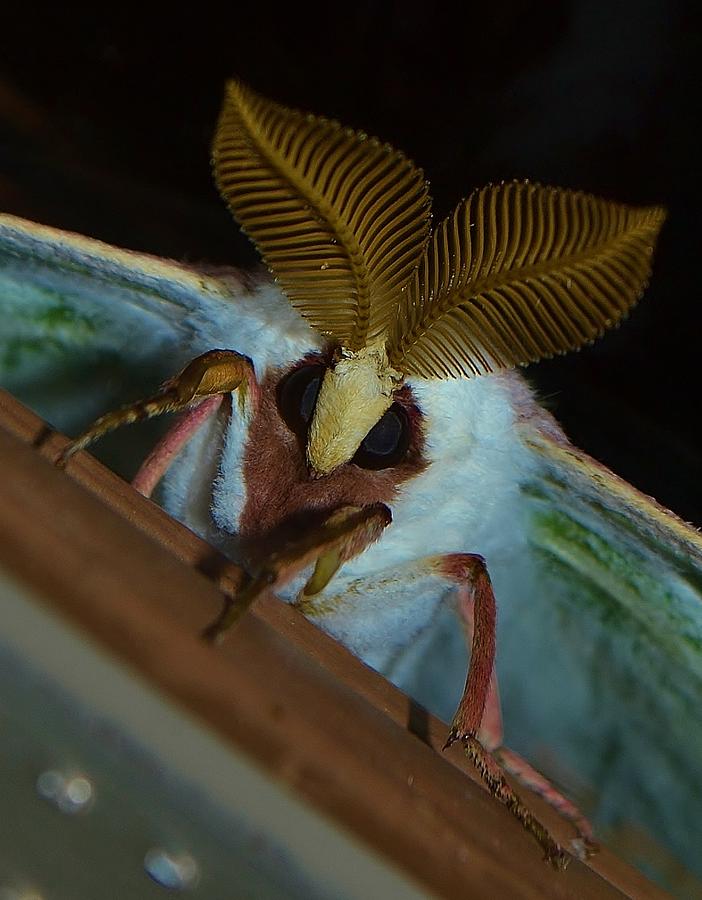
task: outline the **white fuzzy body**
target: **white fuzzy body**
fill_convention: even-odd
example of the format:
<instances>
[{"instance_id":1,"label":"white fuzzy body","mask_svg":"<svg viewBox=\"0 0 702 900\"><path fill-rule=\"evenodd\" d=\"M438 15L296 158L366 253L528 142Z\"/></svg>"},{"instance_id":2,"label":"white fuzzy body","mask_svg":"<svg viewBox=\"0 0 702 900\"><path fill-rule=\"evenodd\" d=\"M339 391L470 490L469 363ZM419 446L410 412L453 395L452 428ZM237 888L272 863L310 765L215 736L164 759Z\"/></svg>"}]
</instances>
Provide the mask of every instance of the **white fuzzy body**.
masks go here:
<instances>
[{"instance_id":1,"label":"white fuzzy body","mask_svg":"<svg viewBox=\"0 0 702 900\"><path fill-rule=\"evenodd\" d=\"M460 381L408 381L424 419L426 470L400 486L399 496L390 504L393 521L376 543L345 564L315 602L310 617L370 665L403 684L411 675L421 636L441 620L440 606L454 593L455 585L421 568L426 558L460 551L484 555L499 598L512 595L510 572L525 540L519 488L530 462L515 431L515 374ZM242 473L242 452L247 436L247 419L234 403L232 417L210 423L196 437L173 466L163 485L163 503L172 514L232 555L248 488ZM321 346L320 341L280 294L268 287L259 290L250 305L245 295L232 311L232 321L202 319L197 325L203 350L218 347L233 349L252 358L259 379L270 366L283 369ZM283 599L294 601L309 572L298 577L283 593ZM461 674L448 692L452 701L459 696L463 678ZM464 643L458 622L455 628L458 648ZM453 655L464 656L464 651L453 648Z\"/></svg>"}]
</instances>

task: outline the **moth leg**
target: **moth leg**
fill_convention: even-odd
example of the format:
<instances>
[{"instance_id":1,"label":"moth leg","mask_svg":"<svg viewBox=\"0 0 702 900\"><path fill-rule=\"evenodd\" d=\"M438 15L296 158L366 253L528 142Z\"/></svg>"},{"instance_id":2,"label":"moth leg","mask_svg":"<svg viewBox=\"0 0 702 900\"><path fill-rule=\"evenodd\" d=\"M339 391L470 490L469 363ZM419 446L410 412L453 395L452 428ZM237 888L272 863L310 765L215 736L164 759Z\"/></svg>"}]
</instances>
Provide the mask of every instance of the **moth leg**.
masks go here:
<instances>
[{"instance_id":1,"label":"moth leg","mask_svg":"<svg viewBox=\"0 0 702 900\"><path fill-rule=\"evenodd\" d=\"M317 527L304 532L301 536L289 541L282 549L269 555L260 567L218 617L203 633L203 637L212 642L221 640L225 633L266 589L280 588L314 562L315 567L303 590L303 595L313 595L324 589L341 565L378 539L391 520L391 513L383 503L364 507L343 507L333 512Z\"/></svg>"},{"instance_id":2,"label":"moth leg","mask_svg":"<svg viewBox=\"0 0 702 900\"><path fill-rule=\"evenodd\" d=\"M377 573L372 579L362 578L346 586L343 593L330 596L301 596L295 604L307 616L333 634L343 633L351 620L363 616L382 616L388 593L401 587L418 597L435 598L438 589L447 600L453 593L448 586L458 586L463 601L470 611L469 621L472 650L466 685L445 746L460 741L491 793L504 803L541 845L548 860L557 868L564 868L570 858L522 802L507 782L501 769L489 750L494 737L501 733L494 678L496 603L483 557L469 554L451 554L422 558L402 567ZM380 646L370 651L366 641L365 654L379 653L378 660L368 663L385 671L397 664L399 656L391 650L383 660ZM492 723L493 733L486 736L488 747L482 742L484 724L489 725L491 709L498 714L497 723ZM416 608L409 605L405 611L409 617ZM393 618L388 618L388 627L392 628ZM489 702L491 690L495 699Z\"/></svg>"},{"instance_id":3,"label":"moth leg","mask_svg":"<svg viewBox=\"0 0 702 900\"><path fill-rule=\"evenodd\" d=\"M523 803L508 783L497 761L483 744L478 736L491 689L495 655L496 602L484 558L471 554L450 554L439 559L439 566L443 575L456 583L469 595L473 621L470 662L464 691L450 729L445 748L459 740L491 793L505 805L541 845L547 861L560 870L568 864L568 857L546 828Z\"/></svg>"},{"instance_id":4,"label":"moth leg","mask_svg":"<svg viewBox=\"0 0 702 900\"><path fill-rule=\"evenodd\" d=\"M571 823L579 836L571 842L574 851L579 858L586 859L598 851L598 845L594 838L592 826L588 820L574 804L551 784L546 778L511 749L501 746L492 751L494 756L503 768L555 809L563 817Z\"/></svg>"},{"instance_id":5,"label":"moth leg","mask_svg":"<svg viewBox=\"0 0 702 900\"><path fill-rule=\"evenodd\" d=\"M248 358L230 350L211 350L194 359L176 376L165 382L154 395L101 416L80 435L67 445L57 461L58 466L63 466L74 454L88 446L106 434L122 426L170 412L181 411L208 398L229 393L238 390L240 402L244 403L248 394L255 391L257 386L252 361ZM195 427L203 423L194 419ZM184 439L192 435L192 430Z\"/></svg>"},{"instance_id":6,"label":"moth leg","mask_svg":"<svg viewBox=\"0 0 702 900\"><path fill-rule=\"evenodd\" d=\"M578 857L585 858L598 850L591 825L576 806L561 793L540 773L516 753L503 745L503 733L502 718L496 672L493 668L478 736L481 743L492 755L504 770L513 776L558 811L561 816L571 822L579 837L572 843ZM471 644L474 636L474 603L472 592L462 584L459 589L459 613L464 624L468 643Z\"/></svg>"},{"instance_id":7,"label":"moth leg","mask_svg":"<svg viewBox=\"0 0 702 900\"><path fill-rule=\"evenodd\" d=\"M501 747L503 738L503 724L496 668L493 666L486 696L485 705L478 732L478 736L483 746L493 754ZM465 583L459 583L458 588L457 606L460 618L464 628L466 644L471 648L475 630L475 606L473 592Z\"/></svg>"},{"instance_id":8,"label":"moth leg","mask_svg":"<svg viewBox=\"0 0 702 900\"><path fill-rule=\"evenodd\" d=\"M141 464L131 483L133 488L146 497L150 497L159 482L164 475L179 452L204 424L212 416L220 409L225 395L217 394L203 400L183 414L176 423L158 442Z\"/></svg>"}]
</instances>

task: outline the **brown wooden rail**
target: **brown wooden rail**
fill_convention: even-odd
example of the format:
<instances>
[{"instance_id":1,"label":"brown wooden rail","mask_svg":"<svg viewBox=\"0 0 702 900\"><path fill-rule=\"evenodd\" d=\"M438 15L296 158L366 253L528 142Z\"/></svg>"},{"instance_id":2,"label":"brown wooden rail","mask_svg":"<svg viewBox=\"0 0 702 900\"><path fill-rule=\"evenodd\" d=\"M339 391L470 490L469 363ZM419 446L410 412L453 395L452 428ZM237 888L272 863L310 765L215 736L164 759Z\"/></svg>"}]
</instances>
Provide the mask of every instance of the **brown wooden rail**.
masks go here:
<instances>
[{"instance_id":1,"label":"brown wooden rail","mask_svg":"<svg viewBox=\"0 0 702 900\"><path fill-rule=\"evenodd\" d=\"M440 753L447 725L417 710L404 695L292 609L271 596L262 599L221 646L213 650L197 636L221 609L222 596L215 582L222 576L236 583L241 575L236 567L87 454L72 459L65 474L50 464L66 441L8 395L0 391L0 564L44 596L53 607L224 739L241 748L320 811L332 817L401 867L433 893L448 897L595 898L627 896L652 899L666 895L604 849L586 864L574 860L566 872L557 874L542 862L538 847L503 807L482 789L459 747ZM530 805L565 843L571 836L570 828L536 798L522 791Z\"/></svg>"}]
</instances>

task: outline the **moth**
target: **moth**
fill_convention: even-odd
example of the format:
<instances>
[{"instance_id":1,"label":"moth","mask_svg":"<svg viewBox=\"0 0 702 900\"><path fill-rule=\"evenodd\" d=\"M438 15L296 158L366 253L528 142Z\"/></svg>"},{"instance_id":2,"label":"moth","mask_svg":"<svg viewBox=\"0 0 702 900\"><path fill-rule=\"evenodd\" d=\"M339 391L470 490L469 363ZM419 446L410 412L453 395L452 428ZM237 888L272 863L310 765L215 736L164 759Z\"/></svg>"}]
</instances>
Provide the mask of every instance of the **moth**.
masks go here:
<instances>
[{"instance_id":1,"label":"moth","mask_svg":"<svg viewBox=\"0 0 702 900\"><path fill-rule=\"evenodd\" d=\"M423 704L453 722L448 741L460 740L490 787L525 823L552 862L561 866L568 856L505 784L501 771L511 771L564 811L574 823L579 853L587 852L592 837L587 820L540 772L569 786L601 830L644 854L652 872L665 880L672 864L664 849L657 864L649 847L663 847L692 867L702 771L702 541L696 531L571 445L514 367L585 345L622 320L639 298L650 275L654 242L665 217L661 208L630 208L577 192L510 181L476 190L432 231L429 191L421 171L392 147L326 119L282 107L231 81L214 139L214 173L220 192L270 270L273 280L229 271L209 272L121 250L7 216L0 217L1 381L62 429L83 430L70 449L74 452L121 425L176 410L181 417L150 452L134 484L252 573L238 606L212 629L220 635L236 613L268 586ZM96 414L150 390L149 395L89 422Z\"/></svg>"}]
</instances>

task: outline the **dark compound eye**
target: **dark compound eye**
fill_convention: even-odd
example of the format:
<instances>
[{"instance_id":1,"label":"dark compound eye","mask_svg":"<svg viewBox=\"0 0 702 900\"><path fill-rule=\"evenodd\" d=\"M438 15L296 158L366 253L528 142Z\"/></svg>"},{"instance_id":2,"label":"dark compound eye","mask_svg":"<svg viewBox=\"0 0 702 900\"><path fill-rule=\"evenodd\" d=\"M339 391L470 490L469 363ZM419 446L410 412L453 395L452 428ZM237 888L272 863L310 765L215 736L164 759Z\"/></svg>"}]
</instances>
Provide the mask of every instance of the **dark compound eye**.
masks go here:
<instances>
[{"instance_id":1,"label":"dark compound eye","mask_svg":"<svg viewBox=\"0 0 702 900\"><path fill-rule=\"evenodd\" d=\"M283 419L290 429L300 437L305 437L312 417L326 367L322 365L305 365L296 369L279 383L277 394L278 408Z\"/></svg>"},{"instance_id":2,"label":"dark compound eye","mask_svg":"<svg viewBox=\"0 0 702 900\"><path fill-rule=\"evenodd\" d=\"M377 470L388 468L394 466L403 461L408 451L410 440L410 426L409 419L405 410L400 404L394 403L385 413L364 439L354 457L352 462L364 469Z\"/></svg>"}]
</instances>

